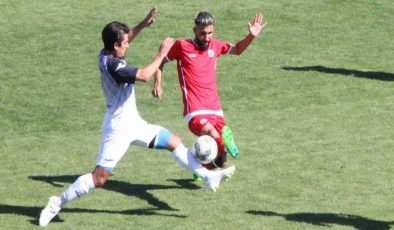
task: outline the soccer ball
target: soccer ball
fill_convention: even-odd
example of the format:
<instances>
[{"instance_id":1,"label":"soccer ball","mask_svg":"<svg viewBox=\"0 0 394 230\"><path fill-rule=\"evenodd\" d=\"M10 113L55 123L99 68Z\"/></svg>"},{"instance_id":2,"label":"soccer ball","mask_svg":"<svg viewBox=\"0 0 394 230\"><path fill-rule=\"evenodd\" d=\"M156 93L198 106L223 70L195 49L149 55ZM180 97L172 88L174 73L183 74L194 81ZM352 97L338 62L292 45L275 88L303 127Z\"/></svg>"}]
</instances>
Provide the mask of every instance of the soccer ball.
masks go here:
<instances>
[{"instance_id":1,"label":"soccer ball","mask_svg":"<svg viewBox=\"0 0 394 230\"><path fill-rule=\"evenodd\" d=\"M203 164L207 164L213 162L216 157L218 153L218 149L216 141L211 137L207 135L203 135L199 137L198 137L194 143L192 150L193 155L195 159L199 162Z\"/></svg>"}]
</instances>

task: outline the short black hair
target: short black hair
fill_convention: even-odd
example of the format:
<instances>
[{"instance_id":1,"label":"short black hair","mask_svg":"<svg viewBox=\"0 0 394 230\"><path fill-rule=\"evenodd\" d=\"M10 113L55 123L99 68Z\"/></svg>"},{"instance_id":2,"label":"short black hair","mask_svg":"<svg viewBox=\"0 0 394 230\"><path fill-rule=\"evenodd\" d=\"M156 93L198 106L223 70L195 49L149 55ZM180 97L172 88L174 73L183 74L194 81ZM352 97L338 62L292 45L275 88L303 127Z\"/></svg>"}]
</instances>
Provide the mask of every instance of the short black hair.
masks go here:
<instances>
[{"instance_id":1,"label":"short black hair","mask_svg":"<svg viewBox=\"0 0 394 230\"><path fill-rule=\"evenodd\" d=\"M126 24L115 21L110 23L109 23L103 28L102 33L102 38L104 45L104 49L108 51L113 51L114 49L114 44L116 43L120 43L123 41L124 37L123 35L129 33L129 29L127 25Z\"/></svg>"},{"instance_id":2,"label":"short black hair","mask_svg":"<svg viewBox=\"0 0 394 230\"><path fill-rule=\"evenodd\" d=\"M208 12L202 11L200 12L198 12L194 20L195 24L195 25L199 26L203 26L214 25L215 23L215 19L213 15Z\"/></svg>"}]
</instances>

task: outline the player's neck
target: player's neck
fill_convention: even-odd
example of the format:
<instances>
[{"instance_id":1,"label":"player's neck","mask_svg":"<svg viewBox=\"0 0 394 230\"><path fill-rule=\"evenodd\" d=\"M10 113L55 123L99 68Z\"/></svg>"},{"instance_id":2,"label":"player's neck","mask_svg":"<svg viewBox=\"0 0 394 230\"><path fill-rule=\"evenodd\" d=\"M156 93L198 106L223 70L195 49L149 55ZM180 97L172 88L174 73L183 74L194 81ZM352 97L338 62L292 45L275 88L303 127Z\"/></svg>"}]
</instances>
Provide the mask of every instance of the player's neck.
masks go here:
<instances>
[{"instance_id":1,"label":"player's neck","mask_svg":"<svg viewBox=\"0 0 394 230\"><path fill-rule=\"evenodd\" d=\"M194 38L193 41L193 42L197 47L198 49L203 51L208 49L209 47L209 42L208 45L201 43L198 39Z\"/></svg>"}]
</instances>

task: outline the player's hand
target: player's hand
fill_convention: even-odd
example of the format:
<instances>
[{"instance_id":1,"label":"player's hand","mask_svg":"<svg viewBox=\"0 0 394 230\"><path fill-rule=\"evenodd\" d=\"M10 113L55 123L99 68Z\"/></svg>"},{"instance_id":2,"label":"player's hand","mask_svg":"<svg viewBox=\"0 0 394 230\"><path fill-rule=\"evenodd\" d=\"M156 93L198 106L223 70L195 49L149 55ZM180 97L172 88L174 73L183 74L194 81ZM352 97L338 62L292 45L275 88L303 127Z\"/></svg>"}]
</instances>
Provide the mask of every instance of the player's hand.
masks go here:
<instances>
[{"instance_id":1,"label":"player's hand","mask_svg":"<svg viewBox=\"0 0 394 230\"><path fill-rule=\"evenodd\" d=\"M152 89L152 94L154 97L158 97L160 100L162 97L163 91L161 87L154 87L153 91Z\"/></svg>"},{"instance_id":2,"label":"player's hand","mask_svg":"<svg viewBox=\"0 0 394 230\"><path fill-rule=\"evenodd\" d=\"M174 43L174 42L173 38L170 38L168 37L164 39L160 46L159 52L161 53L159 54L166 56Z\"/></svg>"},{"instance_id":3,"label":"player's hand","mask_svg":"<svg viewBox=\"0 0 394 230\"><path fill-rule=\"evenodd\" d=\"M143 20L145 27L149 27L150 25L154 23L156 14L157 14L157 8L155 5L150 11L144 20Z\"/></svg>"},{"instance_id":4,"label":"player's hand","mask_svg":"<svg viewBox=\"0 0 394 230\"><path fill-rule=\"evenodd\" d=\"M255 36L255 37L259 35L259 34L263 28L264 26L265 28L266 23L264 19L262 14L261 13L257 13L255 17L253 22L248 22L249 32L251 35Z\"/></svg>"}]
</instances>

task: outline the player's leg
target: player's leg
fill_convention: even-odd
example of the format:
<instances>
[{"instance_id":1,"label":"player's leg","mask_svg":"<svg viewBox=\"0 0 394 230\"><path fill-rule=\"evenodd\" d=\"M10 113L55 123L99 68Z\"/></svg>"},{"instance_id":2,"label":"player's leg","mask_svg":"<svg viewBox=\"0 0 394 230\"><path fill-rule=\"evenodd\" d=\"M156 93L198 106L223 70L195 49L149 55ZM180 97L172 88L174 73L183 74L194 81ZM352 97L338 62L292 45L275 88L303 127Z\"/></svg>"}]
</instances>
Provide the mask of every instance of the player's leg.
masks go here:
<instances>
[{"instance_id":1,"label":"player's leg","mask_svg":"<svg viewBox=\"0 0 394 230\"><path fill-rule=\"evenodd\" d=\"M92 173L88 173L79 177L71 186L62 193L60 197L54 196L50 197L47 205L42 211L40 215L39 224L41 226L46 226L59 212L67 203L72 201L86 194L95 188L93 180Z\"/></svg>"},{"instance_id":2,"label":"player's leg","mask_svg":"<svg viewBox=\"0 0 394 230\"><path fill-rule=\"evenodd\" d=\"M209 164L204 164L204 167L211 170L217 167L224 168L227 161L227 152L226 154L224 143L220 134L220 133L216 127L217 125L217 116L213 115L200 115L192 118L189 122L188 126L191 132L198 136L204 135L208 135L215 139L218 146L218 155L214 162Z\"/></svg>"},{"instance_id":3,"label":"player's leg","mask_svg":"<svg viewBox=\"0 0 394 230\"><path fill-rule=\"evenodd\" d=\"M205 171L200 169L203 168L200 163L195 160L191 152L183 144L180 138L176 135L172 133L168 130L160 126L146 123L144 129L143 127L144 132L141 132L136 139L132 144L150 148L155 149L166 149L172 152L173 156L179 165L197 174L204 174Z\"/></svg>"},{"instance_id":4,"label":"player's leg","mask_svg":"<svg viewBox=\"0 0 394 230\"><path fill-rule=\"evenodd\" d=\"M218 155L214 161L213 163L212 161L213 169L214 167L218 167L222 168L225 167L225 166L227 162L227 153L225 150L225 146L219 133L211 122L207 122L202 128L200 136L203 135L208 135L214 138L218 146ZM208 167L212 167L212 166L208 166Z\"/></svg>"},{"instance_id":5,"label":"player's leg","mask_svg":"<svg viewBox=\"0 0 394 230\"><path fill-rule=\"evenodd\" d=\"M110 134L107 135L103 134L102 143L100 149L95 169L90 173L78 177L76 181L72 184L59 196L54 196L50 197L49 201L45 208L41 211L39 222L39 226L46 226L60 211L67 203L74 201L74 200L83 196L92 191L93 189L102 187L110 176L111 172L117 163L127 150L130 142L126 139L127 135L119 134L120 135Z\"/></svg>"},{"instance_id":6,"label":"player's leg","mask_svg":"<svg viewBox=\"0 0 394 230\"><path fill-rule=\"evenodd\" d=\"M111 173L102 167L98 166L93 172L81 176L67 189L62 193L60 197L54 196L50 197L49 201L46 207L42 211L40 215L39 224L41 226L46 226L59 212L66 204L72 201L85 195L93 190L93 189L101 187L104 185Z\"/></svg>"},{"instance_id":7,"label":"player's leg","mask_svg":"<svg viewBox=\"0 0 394 230\"><path fill-rule=\"evenodd\" d=\"M163 127L146 123L145 126L139 134L135 141L131 143L137 145L138 145L155 149L166 149L172 152L173 156L179 165L199 176L204 180L207 185L211 190L216 191L222 181L231 177L235 170L235 167L232 167L225 170L211 171L203 167L200 163L195 160L191 151L184 146L181 140L178 136L163 128Z\"/></svg>"},{"instance_id":8,"label":"player's leg","mask_svg":"<svg viewBox=\"0 0 394 230\"><path fill-rule=\"evenodd\" d=\"M190 150L185 147L179 137L171 133L168 141L168 145L167 149L173 152L172 154L178 163L185 168L193 172L193 175L196 175L202 178L210 190L216 191L222 181L230 178L235 171L235 167L233 166L223 170L211 171L205 168L205 167L195 160ZM160 139L160 133L159 136Z\"/></svg>"},{"instance_id":9,"label":"player's leg","mask_svg":"<svg viewBox=\"0 0 394 230\"><path fill-rule=\"evenodd\" d=\"M213 115L215 116L210 120L213 120L214 126L217 131L218 131L225 148L225 151L231 155L232 157L237 158L239 154L239 151L234 141L233 135L231 130L230 127L225 124L225 122L224 118L225 117Z\"/></svg>"}]
</instances>

